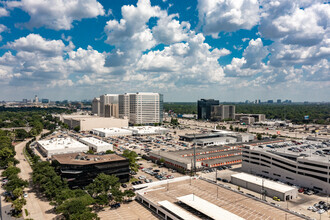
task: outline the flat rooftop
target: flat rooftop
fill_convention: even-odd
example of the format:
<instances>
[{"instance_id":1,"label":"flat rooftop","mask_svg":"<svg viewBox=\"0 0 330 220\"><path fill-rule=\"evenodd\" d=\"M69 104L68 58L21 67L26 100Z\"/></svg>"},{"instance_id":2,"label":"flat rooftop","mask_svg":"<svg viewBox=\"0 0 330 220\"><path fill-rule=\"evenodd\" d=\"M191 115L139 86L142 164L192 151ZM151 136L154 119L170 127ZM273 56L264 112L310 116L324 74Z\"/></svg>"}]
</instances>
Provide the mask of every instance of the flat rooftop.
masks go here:
<instances>
[{"instance_id":1,"label":"flat rooftop","mask_svg":"<svg viewBox=\"0 0 330 220\"><path fill-rule=\"evenodd\" d=\"M51 159L56 160L61 164L80 165L85 165L102 163L118 161L123 161L128 160L125 158L115 154L97 155L88 154L82 153L72 153L70 154L65 154L53 155Z\"/></svg>"},{"instance_id":2,"label":"flat rooftop","mask_svg":"<svg viewBox=\"0 0 330 220\"><path fill-rule=\"evenodd\" d=\"M179 201L193 208L211 218L217 220L229 219L232 220L244 220L244 218L238 216L216 205L193 194L187 194L189 195L182 196L177 198Z\"/></svg>"},{"instance_id":3,"label":"flat rooftop","mask_svg":"<svg viewBox=\"0 0 330 220\"><path fill-rule=\"evenodd\" d=\"M251 149L262 152L266 151L266 152L275 154L280 156L283 155L287 155L296 158L303 158L309 160L326 163L330 163L330 142L325 142L305 140L300 140L302 141L294 142L290 141L286 141L282 143L274 143L262 144L260 143L256 146L250 146L250 150Z\"/></svg>"},{"instance_id":4,"label":"flat rooftop","mask_svg":"<svg viewBox=\"0 0 330 220\"><path fill-rule=\"evenodd\" d=\"M144 189L136 191L138 195L143 197L149 200L155 204L166 200L185 209L194 215L201 218L196 210L187 208L178 203L178 198L192 194L208 202L241 218L249 220L262 219L269 219L282 220L287 218L291 220L302 219L302 218L270 205L263 203L239 193L234 192L230 190L202 180L194 178L185 180L167 183L167 180L161 185L157 185ZM222 219L228 219L227 217Z\"/></svg>"},{"instance_id":5,"label":"flat rooftop","mask_svg":"<svg viewBox=\"0 0 330 220\"><path fill-rule=\"evenodd\" d=\"M87 146L84 144L69 137L64 137L66 138L54 138L47 140L41 140L37 142L46 150L56 150L67 149L82 148L86 148L88 151L88 146Z\"/></svg>"},{"instance_id":6,"label":"flat rooftop","mask_svg":"<svg viewBox=\"0 0 330 220\"><path fill-rule=\"evenodd\" d=\"M128 129L116 128L95 128L93 129L94 131L103 132L109 134L124 133L131 133L132 135L132 131L126 130Z\"/></svg>"},{"instance_id":7,"label":"flat rooftop","mask_svg":"<svg viewBox=\"0 0 330 220\"><path fill-rule=\"evenodd\" d=\"M89 143L98 147L108 146L112 146L112 145L106 142L93 137L84 137L86 138L81 138L79 139L85 142Z\"/></svg>"},{"instance_id":8,"label":"flat rooftop","mask_svg":"<svg viewBox=\"0 0 330 220\"><path fill-rule=\"evenodd\" d=\"M198 139L193 142L200 143L216 142L223 142L224 144L228 142L234 143L233 142L233 141L236 142L237 140L236 138L232 137L213 137L215 138L210 138Z\"/></svg>"},{"instance_id":9,"label":"flat rooftop","mask_svg":"<svg viewBox=\"0 0 330 220\"><path fill-rule=\"evenodd\" d=\"M244 173L239 173L231 175L231 177L234 177L248 182L254 184L259 185L257 186L262 186L262 185L266 188L274 190L279 192L284 193L294 190L298 190L296 188L283 184L278 183L273 181L261 178L250 174Z\"/></svg>"}]
</instances>

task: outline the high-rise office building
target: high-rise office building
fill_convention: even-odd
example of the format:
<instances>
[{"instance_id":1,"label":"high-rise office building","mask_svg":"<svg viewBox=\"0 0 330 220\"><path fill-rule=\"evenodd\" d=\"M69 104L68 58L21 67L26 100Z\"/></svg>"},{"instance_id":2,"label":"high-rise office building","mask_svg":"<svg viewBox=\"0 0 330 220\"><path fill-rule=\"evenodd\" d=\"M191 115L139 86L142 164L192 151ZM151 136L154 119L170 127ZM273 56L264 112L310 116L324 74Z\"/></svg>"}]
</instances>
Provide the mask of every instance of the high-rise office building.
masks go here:
<instances>
[{"instance_id":1,"label":"high-rise office building","mask_svg":"<svg viewBox=\"0 0 330 220\"><path fill-rule=\"evenodd\" d=\"M119 117L122 118L126 118L124 117L130 118L130 94L134 94L132 93L127 93L119 95L119 101L118 99L119 105Z\"/></svg>"},{"instance_id":2,"label":"high-rise office building","mask_svg":"<svg viewBox=\"0 0 330 220\"><path fill-rule=\"evenodd\" d=\"M110 104L118 104L118 96L120 95L116 94L104 94L106 95L101 95L100 98L100 116L105 117L105 105Z\"/></svg>"},{"instance_id":3,"label":"high-rise office building","mask_svg":"<svg viewBox=\"0 0 330 220\"><path fill-rule=\"evenodd\" d=\"M94 98L92 102L92 113L97 115L100 116L100 98Z\"/></svg>"},{"instance_id":4,"label":"high-rise office building","mask_svg":"<svg viewBox=\"0 0 330 220\"><path fill-rule=\"evenodd\" d=\"M112 117L119 118L119 111L118 104L106 104L105 107L104 117Z\"/></svg>"},{"instance_id":5,"label":"high-rise office building","mask_svg":"<svg viewBox=\"0 0 330 220\"><path fill-rule=\"evenodd\" d=\"M34 102L34 103L38 104L36 103L39 103L39 99L37 95L35 95Z\"/></svg>"},{"instance_id":6,"label":"high-rise office building","mask_svg":"<svg viewBox=\"0 0 330 220\"><path fill-rule=\"evenodd\" d=\"M281 99L277 99L277 104L281 104Z\"/></svg>"},{"instance_id":7,"label":"high-rise office building","mask_svg":"<svg viewBox=\"0 0 330 220\"><path fill-rule=\"evenodd\" d=\"M131 124L143 124L162 123L163 119L163 95L158 93L143 93L137 92L139 93L135 93L129 94L129 110L130 108L129 116L129 120Z\"/></svg>"},{"instance_id":8,"label":"high-rise office building","mask_svg":"<svg viewBox=\"0 0 330 220\"><path fill-rule=\"evenodd\" d=\"M233 105L212 105L211 108L211 120L217 121L227 119L235 119L235 106Z\"/></svg>"},{"instance_id":9,"label":"high-rise office building","mask_svg":"<svg viewBox=\"0 0 330 220\"><path fill-rule=\"evenodd\" d=\"M40 101L44 104L46 104L50 102L49 99L46 99L44 98Z\"/></svg>"},{"instance_id":10,"label":"high-rise office building","mask_svg":"<svg viewBox=\"0 0 330 220\"><path fill-rule=\"evenodd\" d=\"M209 99L200 99L202 100L198 100L198 119L211 119L211 106L218 105L219 105L219 100Z\"/></svg>"}]
</instances>

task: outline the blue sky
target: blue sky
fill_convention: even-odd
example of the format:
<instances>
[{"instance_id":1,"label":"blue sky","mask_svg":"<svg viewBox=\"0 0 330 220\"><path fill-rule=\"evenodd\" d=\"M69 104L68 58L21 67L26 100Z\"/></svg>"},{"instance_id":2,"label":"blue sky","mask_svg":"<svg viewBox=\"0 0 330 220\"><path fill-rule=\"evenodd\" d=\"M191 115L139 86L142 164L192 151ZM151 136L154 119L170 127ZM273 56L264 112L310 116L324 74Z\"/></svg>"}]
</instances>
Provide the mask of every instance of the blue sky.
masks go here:
<instances>
[{"instance_id":1,"label":"blue sky","mask_svg":"<svg viewBox=\"0 0 330 220\"><path fill-rule=\"evenodd\" d=\"M295 101L329 101L330 87L329 61L330 55L330 5L322 1L310 0L259 0L123 0L119 1L73 0L23 0L0 2L0 100L20 100L24 98L31 98L36 94L41 98L49 98L53 100L72 100L91 99L101 94L146 91L163 93L165 101L195 101L201 98L215 98L221 101L234 101L280 99L291 99Z\"/></svg>"}]
</instances>

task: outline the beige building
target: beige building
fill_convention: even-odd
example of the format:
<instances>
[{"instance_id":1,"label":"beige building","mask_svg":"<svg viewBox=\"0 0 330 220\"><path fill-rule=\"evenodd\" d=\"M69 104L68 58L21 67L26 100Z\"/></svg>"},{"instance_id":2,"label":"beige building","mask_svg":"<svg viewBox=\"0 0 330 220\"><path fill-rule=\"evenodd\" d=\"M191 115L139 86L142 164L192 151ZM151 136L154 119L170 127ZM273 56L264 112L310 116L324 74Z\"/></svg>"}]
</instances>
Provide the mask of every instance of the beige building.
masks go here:
<instances>
[{"instance_id":1,"label":"beige building","mask_svg":"<svg viewBox=\"0 0 330 220\"><path fill-rule=\"evenodd\" d=\"M92 113L96 115L100 116L100 98L94 98L92 102Z\"/></svg>"},{"instance_id":2,"label":"beige building","mask_svg":"<svg viewBox=\"0 0 330 220\"><path fill-rule=\"evenodd\" d=\"M255 118L253 117L249 117L245 116L247 117L241 117L240 120L241 122L247 124L247 125L255 123Z\"/></svg>"},{"instance_id":3,"label":"beige building","mask_svg":"<svg viewBox=\"0 0 330 220\"><path fill-rule=\"evenodd\" d=\"M105 112L104 117L112 117L119 118L119 105L117 104L106 104L105 107Z\"/></svg>"},{"instance_id":4,"label":"beige building","mask_svg":"<svg viewBox=\"0 0 330 220\"><path fill-rule=\"evenodd\" d=\"M88 131L93 129L94 128L101 128L128 127L128 119L110 118L86 115L64 115L66 116L62 116L63 120L64 123L68 125L71 129L75 128L76 126L80 126L80 130L83 131Z\"/></svg>"},{"instance_id":5,"label":"beige building","mask_svg":"<svg viewBox=\"0 0 330 220\"><path fill-rule=\"evenodd\" d=\"M217 121L227 119L235 119L235 106L233 105L212 105L211 108L211 120Z\"/></svg>"}]
</instances>

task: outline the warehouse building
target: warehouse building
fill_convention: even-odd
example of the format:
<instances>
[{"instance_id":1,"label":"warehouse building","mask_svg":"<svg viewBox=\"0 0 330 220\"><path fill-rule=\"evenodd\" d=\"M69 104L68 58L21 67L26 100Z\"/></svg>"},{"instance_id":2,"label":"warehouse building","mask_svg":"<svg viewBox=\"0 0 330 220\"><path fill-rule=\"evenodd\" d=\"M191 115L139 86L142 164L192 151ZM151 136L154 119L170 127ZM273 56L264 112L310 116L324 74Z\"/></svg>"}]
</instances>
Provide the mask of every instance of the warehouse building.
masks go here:
<instances>
[{"instance_id":1,"label":"warehouse building","mask_svg":"<svg viewBox=\"0 0 330 220\"><path fill-rule=\"evenodd\" d=\"M94 155L81 153L74 153L70 154L54 155L52 158L52 163L55 167L55 170L59 173L62 178L67 180L70 187L81 187L86 186L92 182L96 178L98 174L103 173L109 175L114 175L118 177L121 182L125 182L129 181L129 161L125 158L115 154L98 155Z\"/></svg>"},{"instance_id":2,"label":"warehouse building","mask_svg":"<svg viewBox=\"0 0 330 220\"><path fill-rule=\"evenodd\" d=\"M183 141L194 142L199 144L204 143L210 145L212 145L212 140L214 143L213 145L218 145L217 143L222 144L220 143L224 143L224 140L227 140L226 143L245 142L249 142L254 140L254 135L249 133L243 133L228 131L214 129L213 131L209 133L193 134L187 134L179 136L179 139Z\"/></svg>"},{"instance_id":3,"label":"warehouse building","mask_svg":"<svg viewBox=\"0 0 330 220\"><path fill-rule=\"evenodd\" d=\"M198 139L193 142L200 146L209 146L222 145L226 144L235 143L237 142L237 139L232 137L217 137L215 138Z\"/></svg>"},{"instance_id":4,"label":"warehouse building","mask_svg":"<svg viewBox=\"0 0 330 220\"><path fill-rule=\"evenodd\" d=\"M242 148L243 155L242 171L256 175L262 175L274 179L308 188L325 193L330 193L330 164L329 157L330 147L322 142L300 141L304 144L299 143L296 146L294 142L285 142L281 144L278 143L274 144L269 143L267 144L250 144Z\"/></svg>"},{"instance_id":5,"label":"warehouse building","mask_svg":"<svg viewBox=\"0 0 330 220\"><path fill-rule=\"evenodd\" d=\"M51 157L52 155L63 154L74 153L81 152L85 152L89 150L88 146L77 141L71 138L53 138L49 140L43 140L37 141L37 146L41 154L46 157Z\"/></svg>"},{"instance_id":6,"label":"warehouse building","mask_svg":"<svg viewBox=\"0 0 330 220\"><path fill-rule=\"evenodd\" d=\"M298 197L298 189L294 187L293 187L273 181L265 179L245 173L238 173L236 174L231 175L231 183L250 190L272 198L272 197L276 197L280 199L281 201L292 200Z\"/></svg>"},{"instance_id":7,"label":"warehouse building","mask_svg":"<svg viewBox=\"0 0 330 220\"><path fill-rule=\"evenodd\" d=\"M223 146L201 147L196 147L195 151L196 159L196 169L199 170L203 169L203 167L215 167L225 165L229 165L241 163L241 145L227 145ZM149 158L154 161L159 161L162 157L164 160L164 164L168 167L174 168L181 172L185 172L194 168L194 149L189 149L185 150L173 151L166 152L158 151L153 151L149 152Z\"/></svg>"},{"instance_id":8,"label":"warehouse building","mask_svg":"<svg viewBox=\"0 0 330 220\"><path fill-rule=\"evenodd\" d=\"M90 149L94 151L95 152L107 152L105 151L109 150L113 151L113 145L109 143L103 141L93 137L87 137L85 138L81 138L78 140L90 147Z\"/></svg>"},{"instance_id":9,"label":"warehouse building","mask_svg":"<svg viewBox=\"0 0 330 220\"><path fill-rule=\"evenodd\" d=\"M96 135L100 136L101 137L108 137L125 136L129 136L133 135L133 132L129 130L125 129L117 128L94 128L91 132Z\"/></svg>"},{"instance_id":10,"label":"warehouse building","mask_svg":"<svg viewBox=\"0 0 330 220\"><path fill-rule=\"evenodd\" d=\"M151 135L163 135L169 132L169 130L165 128L161 127L153 126L137 126L133 127L129 127L125 129L132 131L132 134L136 136Z\"/></svg>"},{"instance_id":11,"label":"warehouse building","mask_svg":"<svg viewBox=\"0 0 330 220\"><path fill-rule=\"evenodd\" d=\"M110 118L86 115L62 115L61 118L62 118L64 123L68 125L70 129L72 129L78 126L79 126L81 131L89 131L95 128L106 128L123 127L127 127L128 125L128 119Z\"/></svg>"}]
</instances>

